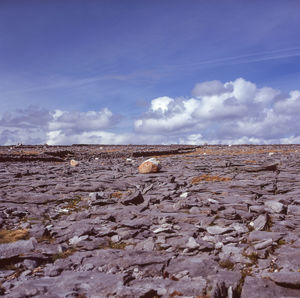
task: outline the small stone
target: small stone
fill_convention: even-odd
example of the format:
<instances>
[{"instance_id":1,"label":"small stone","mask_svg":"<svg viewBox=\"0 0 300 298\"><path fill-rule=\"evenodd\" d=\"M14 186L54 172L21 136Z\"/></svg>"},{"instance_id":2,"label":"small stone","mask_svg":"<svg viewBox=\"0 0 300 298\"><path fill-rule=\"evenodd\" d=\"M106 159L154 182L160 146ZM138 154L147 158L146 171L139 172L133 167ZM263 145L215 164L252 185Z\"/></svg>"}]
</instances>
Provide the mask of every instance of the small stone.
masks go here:
<instances>
[{"instance_id":1,"label":"small stone","mask_svg":"<svg viewBox=\"0 0 300 298\"><path fill-rule=\"evenodd\" d=\"M136 190L138 191L135 191L135 192L131 194L123 200L122 199L122 204L125 205L138 205L143 203L144 201L144 199L140 191Z\"/></svg>"},{"instance_id":2,"label":"small stone","mask_svg":"<svg viewBox=\"0 0 300 298\"><path fill-rule=\"evenodd\" d=\"M70 161L70 165L73 167L75 167L79 165L79 162L73 159Z\"/></svg>"},{"instance_id":3,"label":"small stone","mask_svg":"<svg viewBox=\"0 0 300 298\"><path fill-rule=\"evenodd\" d=\"M83 235L85 236L79 236L81 237L75 236L70 239L69 240L69 244L72 245L76 245L80 242L87 239L89 236L87 235Z\"/></svg>"},{"instance_id":4,"label":"small stone","mask_svg":"<svg viewBox=\"0 0 300 298\"><path fill-rule=\"evenodd\" d=\"M288 207L287 214L290 215L295 215L299 216L300 214L300 206L298 205L289 205Z\"/></svg>"},{"instance_id":5,"label":"small stone","mask_svg":"<svg viewBox=\"0 0 300 298\"><path fill-rule=\"evenodd\" d=\"M273 240L271 239L267 239L267 240L260 242L254 245L254 249L258 250L267 248L268 247L272 245L273 244Z\"/></svg>"},{"instance_id":6,"label":"small stone","mask_svg":"<svg viewBox=\"0 0 300 298\"><path fill-rule=\"evenodd\" d=\"M215 204L220 202L216 201L218 200L211 199L209 197L208 202Z\"/></svg>"},{"instance_id":7,"label":"small stone","mask_svg":"<svg viewBox=\"0 0 300 298\"><path fill-rule=\"evenodd\" d=\"M152 231L155 233L155 234L163 232L172 233L174 232L174 230L171 224L170 224L164 223L166 224L163 224L158 228Z\"/></svg>"},{"instance_id":8,"label":"small stone","mask_svg":"<svg viewBox=\"0 0 300 298\"><path fill-rule=\"evenodd\" d=\"M253 224L250 224L253 226L254 230L259 231L261 231L265 229L267 222L268 219L266 214L262 215L259 215L253 222Z\"/></svg>"},{"instance_id":9,"label":"small stone","mask_svg":"<svg viewBox=\"0 0 300 298\"><path fill-rule=\"evenodd\" d=\"M273 212L277 213L281 213L283 210L284 209L284 205L282 203L272 200L271 201L267 201L264 203L267 208L269 209Z\"/></svg>"},{"instance_id":10,"label":"small stone","mask_svg":"<svg viewBox=\"0 0 300 298\"><path fill-rule=\"evenodd\" d=\"M161 168L160 162L155 158L150 158L142 163L138 168L139 172L143 174L150 173L158 173Z\"/></svg>"},{"instance_id":11,"label":"small stone","mask_svg":"<svg viewBox=\"0 0 300 298\"><path fill-rule=\"evenodd\" d=\"M94 269L95 267L93 264L89 263L86 264L82 266L82 267L84 271L89 271Z\"/></svg>"},{"instance_id":12,"label":"small stone","mask_svg":"<svg viewBox=\"0 0 300 298\"><path fill-rule=\"evenodd\" d=\"M191 237L190 236L187 245L186 243L187 248L191 249L195 249L199 247L199 245L196 241L195 238Z\"/></svg>"},{"instance_id":13,"label":"small stone","mask_svg":"<svg viewBox=\"0 0 300 298\"><path fill-rule=\"evenodd\" d=\"M224 245L222 242L217 242L215 245L215 249L222 249Z\"/></svg>"},{"instance_id":14,"label":"small stone","mask_svg":"<svg viewBox=\"0 0 300 298\"><path fill-rule=\"evenodd\" d=\"M298 272L275 272L271 274L268 274L268 277L277 284L284 287L292 288L296 289L300 289L300 273Z\"/></svg>"},{"instance_id":15,"label":"small stone","mask_svg":"<svg viewBox=\"0 0 300 298\"><path fill-rule=\"evenodd\" d=\"M190 208L189 211L190 214L199 214L200 213L200 209L198 207L194 206Z\"/></svg>"},{"instance_id":16,"label":"small stone","mask_svg":"<svg viewBox=\"0 0 300 298\"><path fill-rule=\"evenodd\" d=\"M185 192L181 194L180 197L181 198L187 198L188 194L188 192Z\"/></svg>"},{"instance_id":17,"label":"small stone","mask_svg":"<svg viewBox=\"0 0 300 298\"><path fill-rule=\"evenodd\" d=\"M111 237L111 241L115 243L118 243L121 239L122 238L118 235L115 235Z\"/></svg>"},{"instance_id":18,"label":"small stone","mask_svg":"<svg viewBox=\"0 0 300 298\"><path fill-rule=\"evenodd\" d=\"M229 227L212 226L210 226L206 228L207 232L213 235L218 235L225 234L225 233L233 231L233 228Z\"/></svg>"}]
</instances>

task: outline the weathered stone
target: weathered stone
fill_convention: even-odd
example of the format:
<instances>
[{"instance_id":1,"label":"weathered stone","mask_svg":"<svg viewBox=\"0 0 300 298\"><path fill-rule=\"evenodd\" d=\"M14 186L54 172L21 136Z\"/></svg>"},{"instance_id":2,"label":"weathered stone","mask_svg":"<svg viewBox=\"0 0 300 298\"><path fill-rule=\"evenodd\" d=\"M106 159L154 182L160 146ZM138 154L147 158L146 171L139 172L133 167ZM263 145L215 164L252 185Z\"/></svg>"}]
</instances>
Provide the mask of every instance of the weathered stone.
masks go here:
<instances>
[{"instance_id":1,"label":"weathered stone","mask_svg":"<svg viewBox=\"0 0 300 298\"><path fill-rule=\"evenodd\" d=\"M284 209L284 205L282 203L272 200L271 201L267 201L264 203L267 208L273 212L277 213L281 213Z\"/></svg>"},{"instance_id":2,"label":"weathered stone","mask_svg":"<svg viewBox=\"0 0 300 298\"><path fill-rule=\"evenodd\" d=\"M210 226L206 228L207 232L213 235L219 235L227 233L233 231L233 228L229 227L212 226Z\"/></svg>"},{"instance_id":3,"label":"weathered stone","mask_svg":"<svg viewBox=\"0 0 300 298\"><path fill-rule=\"evenodd\" d=\"M268 274L266 276L276 283L276 284L286 288L299 289L300 291L300 273L299 271L297 272L276 272Z\"/></svg>"},{"instance_id":4,"label":"weathered stone","mask_svg":"<svg viewBox=\"0 0 300 298\"><path fill-rule=\"evenodd\" d=\"M252 226L253 226L254 230L261 231L265 229L268 221L268 215L266 214L262 215L259 215L254 221L249 224Z\"/></svg>"},{"instance_id":5,"label":"weathered stone","mask_svg":"<svg viewBox=\"0 0 300 298\"><path fill-rule=\"evenodd\" d=\"M249 234L248 239L249 242L258 241L262 241L266 240L271 239L274 241L277 241L281 239L285 234L283 233L270 232L264 231L253 231Z\"/></svg>"},{"instance_id":6,"label":"weathered stone","mask_svg":"<svg viewBox=\"0 0 300 298\"><path fill-rule=\"evenodd\" d=\"M144 174L149 173L158 173L161 168L160 162L156 159L155 158L151 158L145 161L141 164L140 165L138 169L140 173Z\"/></svg>"},{"instance_id":7,"label":"weathered stone","mask_svg":"<svg viewBox=\"0 0 300 298\"><path fill-rule=\"evenodd\" d=\"M287 210L287 214L289 215L293 215L300 216L300 205L289 205Z\"/></svg>"},{"instance_id":8,"label":"weathered stone","mask_svg":"<svg viewBox=\"0 0 300 298\"><path fill-rule=\"evenodd\" d=\"M143 203L144 201L144 199L140 191L135 191L135 192L131 194L124 199L122 200L122 204L125 205L138 205Z\"/></svg>"},{"instance_id":9,"label":"weathered stone","mask_svg":"<svg viewBox=\"0 0 300 298\"><path fill-rule=\"evenodd\" d=\"M28 240L18 240L20 241L4 244L0 244L0 260L8 259L10 258L17 257L20 255L22 255L34 250L37 244L37 242L35 238L31 238Z\"/></svg>"},{"instance_id":10,"label":"weathered stone","mask_svg":"<svg viewBox=\"0 0 300 298\"><path fill-rule=\"evenodd\" d=\"M294 297L298 297L299 293L299 290L295 289L291 289L283 287L277 285L273 282L267 279L264 279L248 276L245 279L245 281L242 289L241 298L259 298L263 297L265 298L269 298Z\"/></svg>"},{"instance_id":11,"label":"weathered stone","mask_svg":"<svg viewBox=\"0 0 300 298\"><path fill-rule=\"evenodd\" d=\"M79 165L79 162L75 160L72 159L70 162L70 165L73 167L75 167Z\"/></svg>"},{"instance_id":12,"label":"weathered stone","mask_svg":"<svg viewBox=\"0 0 300 298\"><path fill-rule=\"evenodd\" d=\"M199 245L195 239L196 238L190 237L189 238L189 239L186 245L187 248L191 249L195 249L199 247Z\"/></svg>"},{"instance_id":13,"label":"weathered stone","mask_svg":"<svg viewBox=\"0 0 300 298\"><path fill-rule=\"evenodd\" d=\"M254 249L258 250L267 248L268 247L272 246L273 242L273 240L272 239L268 239L266 240L265 240L254 245Z\"/></svg>"}]
</instances>

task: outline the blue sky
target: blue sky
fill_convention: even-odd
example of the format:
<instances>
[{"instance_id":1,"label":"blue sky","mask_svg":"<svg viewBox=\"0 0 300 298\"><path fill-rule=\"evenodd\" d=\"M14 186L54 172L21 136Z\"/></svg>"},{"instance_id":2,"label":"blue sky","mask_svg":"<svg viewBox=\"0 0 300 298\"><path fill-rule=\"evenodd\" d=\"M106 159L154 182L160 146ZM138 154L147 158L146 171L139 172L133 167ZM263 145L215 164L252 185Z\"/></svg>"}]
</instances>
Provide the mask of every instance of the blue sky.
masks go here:
<instances>
[{"instance_id":1,"label":"blue sky","mask_svg":"<svg viewBox=\"0 0 300 298\"><path fill-rule=\"evenodd\" d=\"M223 142L227 143L242 142L298 142L300 130L287 131L295 116L283 114L278 107L283 102L295 105L293 110L298 110L300 98L290 95L290 91L300 89L300 0L230 0L226 1L176 0L28 0L0 0L0 144L11 144L20 141L27 143L70 143L75 142L112 143L160 143L165 142L180 143ZM242 105L249 110L262 88L271 88L263 104L257 105L249 116L230 115L226 119L215 117L224 113L224 98L238 97L235 107ZM219 123L224 123L224 127L236 126L238 119L245 128L258 123L265 133L257 131L251 133L248 129L223 136ZM283 120L277 133L268 137L265 123L271 117ZM245 104L236 89L241 87L245 93L249 84L253 84L256 90ZM217 84L200 85L213 80L233 86L222 94L214 93ZM210 100L195 91L197 87L212 88ZM255 118L255 109L266 109L260 119ZM193 111L187 113L192 98L197 101ZM84 129L78 128L83 121L94 123ZM174 126L167 127L162 123L174 121ZM216 100L217 104L207 107L207 103ZM186 116L186 122L178 118L181 114ZM152 128L155 121L159 129ZM77 123L74 119L84 119ZM273 90L278 90L275 96Z\"/></svg>"}]
</instances>

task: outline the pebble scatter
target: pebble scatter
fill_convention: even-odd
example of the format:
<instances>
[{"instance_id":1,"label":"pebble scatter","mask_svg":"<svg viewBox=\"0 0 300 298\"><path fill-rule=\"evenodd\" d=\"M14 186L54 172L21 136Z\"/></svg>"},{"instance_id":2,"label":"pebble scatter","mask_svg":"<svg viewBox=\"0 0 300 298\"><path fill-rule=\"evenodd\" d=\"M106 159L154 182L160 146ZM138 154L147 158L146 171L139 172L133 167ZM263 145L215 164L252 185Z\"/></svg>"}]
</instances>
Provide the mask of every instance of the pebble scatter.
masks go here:
<instances>
[{"instance_id":1,"label":"pebble scatter","mask_svg":"<svg viewBox=\"0 0 300 298\"><path fill-rule=\"evenodd\" d=\"M300 297L300 145L280 145L258 146L251 145L159 146L111 146L107 145L37 146L0 146L0 296L11 297L218 297ZM140 167L146 161L146 166Z\"/></svg>"}]
</instances>

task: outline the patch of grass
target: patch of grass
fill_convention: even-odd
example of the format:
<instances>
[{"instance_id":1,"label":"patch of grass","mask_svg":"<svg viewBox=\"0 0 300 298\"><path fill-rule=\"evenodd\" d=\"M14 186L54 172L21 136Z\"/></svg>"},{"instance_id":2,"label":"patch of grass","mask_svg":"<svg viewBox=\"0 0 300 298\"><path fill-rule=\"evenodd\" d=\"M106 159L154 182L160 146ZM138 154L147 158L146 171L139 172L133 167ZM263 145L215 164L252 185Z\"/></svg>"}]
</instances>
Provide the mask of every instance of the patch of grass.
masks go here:
<instances>
[{"instance_id":1,"label":"patch of grass","mask_svg":"<svg viewBox=\"0 0 300 298\"><path fill-rule=\"evenodd\" d=\"M128 244L129 243L122 242L118 242L116 243L112 241L109 241L108 245L101 245L100 244L99 249L125 249L125 248Z\"/></svg>"},{"instance_id":2,"label":"patch of grass","mask_svg":"<svg viewBox=\"0 0 300 298\"><path fill-rule=\"evenodd\" d=\"M81 201L81 197L80 196L76 196L76 197L68 201L66 206L63 207L67 209L73 209L71 210L78 208L78 206L77 206L80 201Z\"/></svg>"},{"instance_id":3,"label":"patch of grass","mask_svg":"<svg viewBox=\"0 0 300 298\"><path fill-rule=\"evenodd\" d=\"M51 244L54 244L56 241L56 239L50 235L50 233L46 230L42 236L43 237L38 238L37 240L39 243L44 242Z\"/></svg>"},{"instance_id":4,"label":"patch of grass","mask_svg":"<svg viewBox=\"0 0 300 298\"><path fill-rule=\"evenodd\" d=\"M278 246L285 245L286 243L287 242L283 239L281 239L277 242L278 244Z\"/></svg>"},{"instance_id":5,"label":"patch of grass","mask_svg":"<svg viewBox=\"0 0 300 298\"><path fill-rule=\"evenodd\" d=\"M169 297L172 298L170 297L182 296L184 295L180 292L176 290L174 290L170 295Z\"/></svg>"},{"instance_id":6,"label":"patch of grass","mask_svg":"<svg viewBox=\"0 0 300 298\"><path fill-rule=\"evenodd\" d=\"M195 177L192 179L191 184L197 184L203 181L208 182L222 182L231 181L232 179L233 178L217 176L213 176L205 174L203 174L203 175Z\"/></svg>"},{"instance_id":7,"label":"patch of grass","mask_svg":"<svg viewBox=\"0 0 300 298\"><path fill-rule=\"evenodd\" d=\"M77 251L76 248L72 248L74 247L70 248L63 252L52 255L52 260L53 262L57 260L58 259L63 259L68 257L73 254Z\"/></svg>"},{"instance_id":8,"label":"patch of grass","mask_svg":"<svg viewBox=\"0 0 300 298\"><path fill-rule=\"evenodd\" d=\"M253 264L257 263L257 261L259 257L257 253L255 252L250 253L252 254L246 254L245 252L243 253L242 254L242 255L250 259L252 263Z\"/></svg>"},{"instance_id":9,"label":"patch of grass","mask_svg":"<svg viewBox=\"0 0 300 298\"><path fill-rule=\"evenodd\" d=\"M28 240L29 238L29 231L26 229L10 230L6 230L2 229L4 230L0 230L0 244L14 242L20 240Z\"/></svg>"},{"instance_id":10,"label":"patch of grass","mask_svg":"<svg viewBox=\"0 0 300 298\"><path fill-rule=\"evenodd\" d=\"M110 195L112 199L113 198L121 199L123 195L123 193L119 191L115 191L117 192L114 192Z\"/></svg>"},{"instance_id":11,"label":"patch of grass","mask_svg":"<svg viewBox=\"0 0 300 298\"><path fill-rule=\"evenodd\" d=\"M234 268L234 264L231 260L227 259L228 260L220 261L219 264L220 266L225 269L230 270L232 271Z\"/></svg>"}]
</instances>

